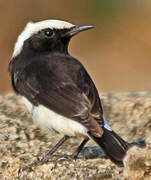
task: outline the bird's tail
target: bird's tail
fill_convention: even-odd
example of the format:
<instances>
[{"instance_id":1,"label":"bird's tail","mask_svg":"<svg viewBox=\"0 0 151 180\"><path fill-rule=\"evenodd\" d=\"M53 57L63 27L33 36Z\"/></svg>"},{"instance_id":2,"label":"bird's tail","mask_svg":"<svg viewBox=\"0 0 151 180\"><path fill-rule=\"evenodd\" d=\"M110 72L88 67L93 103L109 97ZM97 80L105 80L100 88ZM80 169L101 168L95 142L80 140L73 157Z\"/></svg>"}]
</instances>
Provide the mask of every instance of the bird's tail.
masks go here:
<instances>
[{"instance_id":1,"label":"bird's tail","mask_svg":"<svg viewBox=\"0 0 151 180\"><path fill-rule=\"evenodd\" d=\"M104 132L102 136L103 137L95 137L91 135L90 135L93 140L103 149L106 154L110 159L112 162L119 166L123 166L123 159L126 154L127 150L134 145L141 147L145 146L144 145L142 141L142 143L132 142L134 143L129 143L125 141L118 135L112 130L108 129L104 127Z\"/></svg>"}]
</instances>

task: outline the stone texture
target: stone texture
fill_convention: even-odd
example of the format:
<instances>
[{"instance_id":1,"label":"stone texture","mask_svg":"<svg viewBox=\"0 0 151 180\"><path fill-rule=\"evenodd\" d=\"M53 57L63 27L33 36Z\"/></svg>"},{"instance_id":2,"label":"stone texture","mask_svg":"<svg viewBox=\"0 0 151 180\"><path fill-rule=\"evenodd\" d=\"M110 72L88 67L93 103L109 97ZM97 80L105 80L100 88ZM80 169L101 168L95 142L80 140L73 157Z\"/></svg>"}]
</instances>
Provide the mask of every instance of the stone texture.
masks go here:
<instances>
[{"instance_id":1,"label":"stone texture","mask_svg":"<svg viewBox=\"0 0 151 180\"><path fill-rule=\"evenodd\" d=\"M65 161L61 157L64 155L70 155L76 148L82 139L80 138L75 139L75 138L68 140L54 155L49 162L43 165L33 168L33 171L24 171L18 175L18 168L33 161L39 156L41 156L58 141L61 137L60 135L52 134L48 134L39 129L36 125L34 125L26 109L22 103L21 98L12 93L13 94L1 95L0 98L0 179L4 180L21 179L30 179L35 180L39 179L66 180L70 179L77 180L97 180L102 179L122 180L128 179L132 180L137 179L144 179L146 180L151 179L151 125L151 92L140 92L136 93L104 93L102 96L102 101L104 108L106 118L113 129L122 136L125 140L132 141L147 139L147 148L143 149L134 148L130 149L124 161L125 165L125 168L119 168L107 159L100 158L92 159L88 159L80 158L75 161L70 159ZM92 140L87 145L96 145Z\"/></svg>"}]
</instances>

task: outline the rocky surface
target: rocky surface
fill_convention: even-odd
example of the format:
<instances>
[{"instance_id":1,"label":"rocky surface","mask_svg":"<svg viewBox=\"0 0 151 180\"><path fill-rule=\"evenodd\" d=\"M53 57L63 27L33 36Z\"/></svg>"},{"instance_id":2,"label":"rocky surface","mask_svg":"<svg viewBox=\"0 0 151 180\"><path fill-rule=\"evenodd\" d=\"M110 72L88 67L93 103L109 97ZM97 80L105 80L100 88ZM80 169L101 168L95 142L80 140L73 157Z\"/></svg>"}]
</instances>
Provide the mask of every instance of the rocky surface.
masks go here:
<instances>
[{"instance_id":1,"label":"rocky surface","mask_svg":"<svg viewBox=\"0 0 151 180\"><path fill-rule=\"evenodd\" d=\"M147 143L147 147L144 149L139 149L141 148L134 147L128 151L127 156L126 156L124 161L125 165L124 173L125 177L126 177L130 180L150 180L151 178L151 136L146 140Z\"/></svg>"},{"instance_id":2,"label":"rocky surface","mask_svg":"<svg viewBox=\"0 0 151 180\"><path fill-rule=\"evenodd\" d=\"M20 97L13 94L8 94L4 96L0 96L0 179L4 180L21 179L30 179L35 180L39 179L66 180L70 179L77 180L100 180L98 179L124 180L128 179L133 180L147 180L151 179L151 92L139 92L137 93L107 93L102 95L102 102L104 107L106 119L108 119L109 123L113 129L123 137L126 141L133 141L147 139L147 147L144 149L134 148L130 149L124 161L125 166L123 169L116 166L107 159L103 158L88 159L80 158L75 161L70 159L66 160L62 158L65 155L70 155L76 148L82 139L70 139L55 153L48 163L32 168L32 171L25 171L18 174L18 168L31 162L43 154L57 142L61 137L60 135L52 134L48 134L39 129L36 125L34 125ZM97 145L91 141L87 145Z\"/></svg>"}]
</instances>

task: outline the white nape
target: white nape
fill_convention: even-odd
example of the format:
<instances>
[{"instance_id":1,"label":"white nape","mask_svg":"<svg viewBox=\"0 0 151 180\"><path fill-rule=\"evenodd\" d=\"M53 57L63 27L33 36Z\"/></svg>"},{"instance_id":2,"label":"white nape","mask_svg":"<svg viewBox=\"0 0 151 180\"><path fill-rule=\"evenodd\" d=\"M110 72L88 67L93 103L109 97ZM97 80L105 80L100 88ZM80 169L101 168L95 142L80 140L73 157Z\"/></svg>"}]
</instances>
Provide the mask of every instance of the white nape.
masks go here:
<instances>
[{"instance_id":1,"label":"white nape","mask_svg":"<svg viewBox=\"0 0 151 180\"><path fill-rule=\"evenodd\" d=\"M28 109L31 114L31 116L35 123L41 128L49 132L54 130L64 135L74 136L78 135L87 136L87 131L88 131L86 127L85 127L81 124L75 121L58 114L51 110L41 105L37 106L33 106L24 96L23 98L24 104L26 105Z\"/></svg>"},{"instance_id":2,"label":"white nape","mask_svg":"<svg viewBox=\"0 0 151 180\"><path fill-rule=\"evenodd\" d=\"M112 129L109 125L106 119L104 118L103 117L104 121L104 126L107 130L112 131Z\"/></svg>"},{"instance_id":3,"label":"white nape","mask_svg":"<svg viewBox=\"0 0 151 180\"><path fill-rule=\"evenodd\" d=\"M32 36L34 34L41 30L46 28L57 29L68 29L74 26L76 26L72 24L65 21L57 20L43 20L45 21L35 22L37 23L30 22L26 25L23 31L18 37L17 41L15 45L14 50L12 57L14 57L18 55L21 51L25 40L26 40Z\"/></svg>"}]
</instances>

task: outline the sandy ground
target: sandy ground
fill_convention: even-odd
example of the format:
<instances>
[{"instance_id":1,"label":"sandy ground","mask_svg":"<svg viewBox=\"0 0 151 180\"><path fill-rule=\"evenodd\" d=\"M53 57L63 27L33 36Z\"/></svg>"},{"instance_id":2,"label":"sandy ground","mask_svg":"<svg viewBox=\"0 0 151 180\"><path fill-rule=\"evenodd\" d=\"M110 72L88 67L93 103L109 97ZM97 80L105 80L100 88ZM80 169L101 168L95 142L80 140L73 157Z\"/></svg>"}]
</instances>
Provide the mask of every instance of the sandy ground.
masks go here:
<instances>
[{"instance_id":1,"label":"sandy ground","mask_svg":"<svg viewBox=\"0 0 151 180\"><path fill-rule=\"evenodd\" d=\"M23 179L29 179L36 180L40 179L65 180L71 179L76 180L97 180L101 179L124 180L128 179L133 180L147 180L151 179L151 92L139 92L137 93L108 93L102 95L102 101L105 111L105 115L113 129L122 136L125 140L132 141L147 139L147 146L145 149L133 148L129 151L124 161L125 168L120 168L114 165L110 160L103 158L88 159L80 158L75 161L71 159L65 160L61 157L65 155L70 155L76 148L81 140L80 138L68 140L53 156L48 163L33 168L32 171L25 171L19 174L18 173L18 168L33 161L51 148L61 137L60 135L52 134L48 134L39 129L36 125L34 125L24 105L23 105L20 97L13 94L8 94L4 96L0 96L0 179L4 180ZM88 145L97 145L91 141Z\"/></svg>"}]
</instances>

